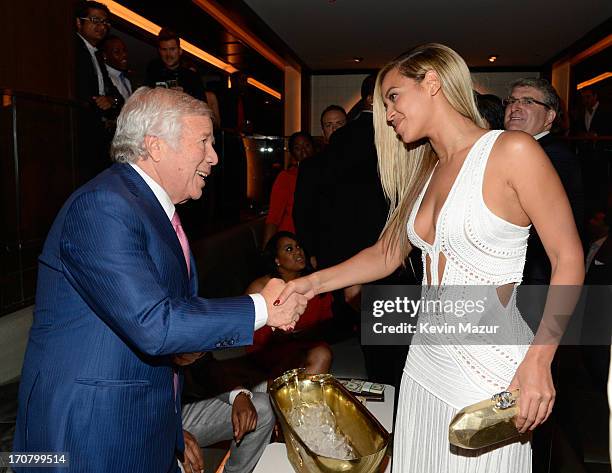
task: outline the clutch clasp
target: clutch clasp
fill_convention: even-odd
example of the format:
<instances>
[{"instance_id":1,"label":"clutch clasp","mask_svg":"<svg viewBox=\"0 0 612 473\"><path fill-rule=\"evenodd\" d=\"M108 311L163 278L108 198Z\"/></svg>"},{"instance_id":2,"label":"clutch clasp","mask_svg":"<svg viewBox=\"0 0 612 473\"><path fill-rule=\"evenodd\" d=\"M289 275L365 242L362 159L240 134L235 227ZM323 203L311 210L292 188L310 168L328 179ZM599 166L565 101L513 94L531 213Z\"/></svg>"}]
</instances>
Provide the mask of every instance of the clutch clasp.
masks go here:
<instances>
[{"instance_id":1,"label":"clutch clasp","mask_svg":"<svg viewBox=\"0 0 612 473\"><path fill-rule=\"evenodd\" d=\"M503 391L493 395L491 400L495 403L495 407L499 409L507 409L514 406L516 404L516 400L513 396L511 392L507 391Z\"/></svg>"}]
</instances>

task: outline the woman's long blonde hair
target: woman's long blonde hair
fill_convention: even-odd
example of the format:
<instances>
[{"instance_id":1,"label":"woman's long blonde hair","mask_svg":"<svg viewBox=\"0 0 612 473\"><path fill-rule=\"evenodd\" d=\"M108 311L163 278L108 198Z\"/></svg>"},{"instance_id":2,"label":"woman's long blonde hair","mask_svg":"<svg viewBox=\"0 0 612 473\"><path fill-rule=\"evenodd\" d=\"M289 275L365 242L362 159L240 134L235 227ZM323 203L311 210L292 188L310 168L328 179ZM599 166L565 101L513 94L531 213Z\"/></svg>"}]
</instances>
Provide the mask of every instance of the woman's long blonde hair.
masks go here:
<instances>
[{"instance_id":1,"label":"woman's long blonde hair","mask_svg":"<svg viewBox=\"0 0 612 473\"><path fill-rule=\"evenodd\" d=\"M378 167L383 189L390 203L389 215L381 236L385 242L387 253L398 245L404 260L407 255L409 247L406 226L411 209L434 166L437 158L428 140L424 139L417 142L404 144L387 123L381 87L382 82L387 73L395 69L404 76L419 82L423 80L427 71L434 70L439 78L442 92L450 104L457 112L473 121L477 126L486 127L485 122L479 113L475 102L470 73L465 61L454 51L446 46L434 42L418 46L389 63L379 72L376 83L373 103L375 138L378 157Z\"/></svg>"}]
</instances>

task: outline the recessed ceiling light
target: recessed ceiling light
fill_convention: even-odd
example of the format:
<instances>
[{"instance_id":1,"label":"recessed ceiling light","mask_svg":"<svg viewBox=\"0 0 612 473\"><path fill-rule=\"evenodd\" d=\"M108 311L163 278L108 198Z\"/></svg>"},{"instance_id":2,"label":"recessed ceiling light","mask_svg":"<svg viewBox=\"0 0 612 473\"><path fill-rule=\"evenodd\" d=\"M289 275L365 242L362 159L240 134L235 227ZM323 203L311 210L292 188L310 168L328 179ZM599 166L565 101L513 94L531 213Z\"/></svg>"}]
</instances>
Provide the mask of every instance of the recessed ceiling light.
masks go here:
<instances>
[{"instance_id":1,"label":"recessed ceiling light","mask_svg":"<svg viewBox=\"0 0 612 473\"><path fill-rule=\"evenodd\" d=\"M493 54L488 57L488 61L492 63L496 61L498 59L499 55L495 54Z\"/></svg>"},{"instance_id":2,"label":"recessed ceiling light","mask_svg":"<svg viewBox=\"0 0 612 473\"><path fill-rule=\"evenodd\" d=\"M353 62L358 63L362 62L364 58L362 57L357 57L357 56L352 58Z\"/></svg>"}]
</instances>

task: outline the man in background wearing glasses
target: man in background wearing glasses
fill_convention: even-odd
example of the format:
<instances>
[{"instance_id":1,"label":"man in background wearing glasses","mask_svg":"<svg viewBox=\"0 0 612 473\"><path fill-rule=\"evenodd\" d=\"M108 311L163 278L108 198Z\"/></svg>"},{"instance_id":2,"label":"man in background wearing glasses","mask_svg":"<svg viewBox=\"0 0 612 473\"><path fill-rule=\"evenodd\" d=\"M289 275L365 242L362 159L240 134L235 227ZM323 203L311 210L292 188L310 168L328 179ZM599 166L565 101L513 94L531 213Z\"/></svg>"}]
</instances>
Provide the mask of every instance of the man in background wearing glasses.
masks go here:
<instances>
[{"instance_id":1,"label":"man in background wearing glasses","mask_svg":"<svg viewBox=\"0 0 612 473\"><path fill-rule=\"evenodd\" d=\"M96 175L111 163L108 152L111 138L111 129L106 123L113 123L125 101L110 79L101 54L97 47L106 36L110 28L110 13L106 5L93 1L80 1L75 8L76 33L75 44L75 68L76 72L75 93L78 103L78 114L77 129L79 166L80 176L83 181Z\"/></svg>"},{"instance_id":2,"label":"man in background wearing glasses","mask_svg":"<svg viewBox=\"0 0 612 473\"><path fill-rule=\"evenodd\" d=\"M536 139L548 156L556 170L561 180L569 200L579 232L581 231L584 214L584 200L582 179L580 163L576 155L570 151L564 143L551 132L560 114L560 99L552 85L546 79L536 78L529 78L516 80L510 87L510 94L503 102L505 106L505 113L504 124L506 130L519 130L530 134ZM548 257L536 232L532 229L529 239L526 262L523 277L523 284L544 285L549 284L550 280L551 269Z\"/></svg>"}]
</instances>

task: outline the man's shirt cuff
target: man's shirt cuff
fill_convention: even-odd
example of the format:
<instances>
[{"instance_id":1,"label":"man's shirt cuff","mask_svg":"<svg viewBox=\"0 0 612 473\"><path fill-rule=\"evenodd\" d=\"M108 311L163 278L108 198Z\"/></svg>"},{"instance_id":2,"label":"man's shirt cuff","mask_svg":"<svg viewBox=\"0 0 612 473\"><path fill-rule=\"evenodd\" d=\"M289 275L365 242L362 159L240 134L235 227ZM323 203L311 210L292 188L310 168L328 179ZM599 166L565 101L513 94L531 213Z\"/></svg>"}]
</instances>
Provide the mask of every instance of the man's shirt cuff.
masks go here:
<instances>
[{"instance_id":1,"label":"man's shirt cuff","mask_svg":"<svg viewBox=\"0 0 612 473\"><path fill-rule=\"evenodd\" d=\"M260 293L248 295L252 298L255 308L255 317L254 330L257 330L262 327L266 325L268 317L267 305L264 298Z\"/></svg>"},{"instance_id":2,"label":"man's shirt cuff","mask_svg":"<svg viewBox=\"0 0 612 473\"><path fill-rule=\"evenodd\" d=\"M241 388L240 388L230 392L229 397L229 402L232 406L234 402L236 397L241 393L245 393L251 400L252 396L252 392L247 389Z\"/></svg>"}]
</instances>

